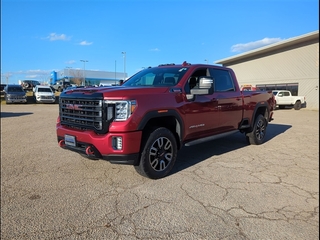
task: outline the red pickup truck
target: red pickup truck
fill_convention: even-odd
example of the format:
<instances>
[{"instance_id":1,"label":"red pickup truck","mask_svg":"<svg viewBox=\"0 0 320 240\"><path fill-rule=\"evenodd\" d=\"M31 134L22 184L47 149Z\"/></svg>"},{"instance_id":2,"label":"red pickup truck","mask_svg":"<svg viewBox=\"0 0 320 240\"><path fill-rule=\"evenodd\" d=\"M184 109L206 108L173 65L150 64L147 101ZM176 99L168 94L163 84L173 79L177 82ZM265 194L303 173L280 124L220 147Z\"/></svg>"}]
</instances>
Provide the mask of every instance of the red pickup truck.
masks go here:
<instances>
[{"instance_id":1,"label":"red pickup truck","mask_svg":"<svg viewBox=\"0 0 320 240\"><path fill-rule=\"evenodd\" d=\"M245 135L249 144L263 144L268 124L272 119L275 102L272 92L252 91L241 91L234 73L231 69L224 67L200 64L190 64L185 62L181 65L165 64L143 70L130 77L122 86L79 88L61 93L59 100L59 116L57 120L56 128L58 143L60 147L74 151L93 159L103 159L113 163L134 165L135 169L143 176L155 179L162 178L169 174L176 160L178 150L183 146L189 146L216 139L239 131Z\"/></svg>"}]
</instances>

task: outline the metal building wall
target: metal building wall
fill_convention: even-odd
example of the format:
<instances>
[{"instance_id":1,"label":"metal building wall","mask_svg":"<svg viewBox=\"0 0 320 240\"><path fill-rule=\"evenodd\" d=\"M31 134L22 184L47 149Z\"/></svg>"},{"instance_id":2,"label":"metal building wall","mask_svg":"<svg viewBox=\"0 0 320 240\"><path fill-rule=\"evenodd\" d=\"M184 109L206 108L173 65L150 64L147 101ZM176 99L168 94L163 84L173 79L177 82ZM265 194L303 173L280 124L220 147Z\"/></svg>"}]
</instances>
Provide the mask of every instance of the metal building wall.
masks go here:
<instances>
[{"instance_id":1,"label":"metal building wall","mask_svg":"<svg viewBox=\"0 0 320 240\"><path fill-rule=\"evenodd\" d=\"M232 68L235 72L240 85L249 84L255 85L260 84L299 83L298 95L302 95L306 97L307 104L307 108L319 110L319 40L302 43L271 52L254 56L250 58L244 59L223 65Z\"/></svg>"}]
</instances>

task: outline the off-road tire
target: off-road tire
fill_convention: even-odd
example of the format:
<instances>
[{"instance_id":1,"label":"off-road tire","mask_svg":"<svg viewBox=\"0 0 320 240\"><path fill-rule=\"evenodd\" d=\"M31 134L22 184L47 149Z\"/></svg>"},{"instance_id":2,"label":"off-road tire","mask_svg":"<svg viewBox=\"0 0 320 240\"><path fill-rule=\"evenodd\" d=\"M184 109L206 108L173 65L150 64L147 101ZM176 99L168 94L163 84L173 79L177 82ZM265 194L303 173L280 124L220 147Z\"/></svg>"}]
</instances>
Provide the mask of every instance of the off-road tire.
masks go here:
<instances>
[{"instance_id":1,"label":"off-road tire","mask_svg":"<svg viewBox=\"0 0 320 240\"><path fill-rule=\"evenodd\" d=\"M301 101L296 101L294 105L294 109L296 110L300 110L301 108Z\"/></svg>"},{"instance_id":2,"label":"off-road tire","mask_svg":"<svg viewBox=\"0 0 320 240\"><path fill-rule=\"evenodd\" d=\"M246 135L246 139L249 144L254 145L259 145L263 143L266 135L267 125L267 121L261 114L256 117L256 118L251 132L248 132Z\"/></svg>"},{"instance_id":3,"label":"off-road tire","mask_svg":"<svg viewBox=\"0 0 320 240\"><path fill-rule=\"evenodd\" d=\"M151 130L144 135L148 137L143 142L140 160L139 165L135 167L136 171L141 175L153 179L159 179L167 176L172 169L176 160L177 154L177 145L176 140L172 132L166 128L161 127Z\"/></svg>"}]
</instances>

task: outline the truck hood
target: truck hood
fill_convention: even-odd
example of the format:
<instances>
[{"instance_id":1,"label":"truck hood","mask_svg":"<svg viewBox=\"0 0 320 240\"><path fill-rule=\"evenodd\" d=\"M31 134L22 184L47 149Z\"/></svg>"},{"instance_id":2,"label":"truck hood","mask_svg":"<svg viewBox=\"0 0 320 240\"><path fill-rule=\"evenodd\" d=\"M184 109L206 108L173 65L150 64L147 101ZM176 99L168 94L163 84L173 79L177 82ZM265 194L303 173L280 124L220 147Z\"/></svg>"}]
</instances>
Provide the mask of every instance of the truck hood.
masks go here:
<instances>
[{"instance_id":1,"label":"truck hood","mask_svg":"<svg viewBox=\"0 0 320 240\"><path fill-rule=\"evenodd\" d=\"M12 95L19 96L23 96L27 95L23 92L8 92L7 95Z\"/></svg>"},{"instance_id":2,"label":"truck hood","mask_svg":"<svg viewBox=\"0 0 320 240\"><path fill-rule=\"evenodd\" d=\"M55 94L48 92L38 92L36 93L35 94L35 95L40 96L52 96Z\"/></svg>"},{"instance_id":3,"label":"truck hood","mask_svg":"<svg viewBox=\"0 0 320 240\"><path fill-rule=\"evenodd\" d=\"M67 96L74 93L80 94L91 95L89 94L101 93L106 98L113 98L113 97L118 99L123 97L124 95L127 98L134 95L146 95L146 92L148 95L159 94L164 93L168 91L168 87L129 87L116 86L112 87L103 87L81 88L68 90L62 93L62 95Z\"/></svg>"}]
</instances>

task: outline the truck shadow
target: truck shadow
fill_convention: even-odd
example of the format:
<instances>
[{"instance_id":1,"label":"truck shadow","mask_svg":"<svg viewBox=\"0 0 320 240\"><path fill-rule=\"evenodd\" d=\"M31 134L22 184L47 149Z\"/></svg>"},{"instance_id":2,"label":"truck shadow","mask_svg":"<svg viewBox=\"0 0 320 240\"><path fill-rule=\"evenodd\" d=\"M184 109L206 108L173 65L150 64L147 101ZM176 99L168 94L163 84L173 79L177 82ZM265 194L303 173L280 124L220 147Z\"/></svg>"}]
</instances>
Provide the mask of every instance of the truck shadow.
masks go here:
<instances>
[{"instance_id":1,"label":"truck shadow","mask_svg":"<svg viewBox=\"0 0 320 240\"><path fill-rule=\"evenodd\" d=\"M174 167L170 175L178 172L188 168L201 162L206 160L211 157L216 156L222 155L229 152L242 148L249 146L246 140L245 135L239 132L232 135L219 139L188 147L183 147L178 153L177 159ZM292 127L291 125L275 124L270 123L268 126L265 142L267 142L271 140L277 136L285 132Z\"/></svg>"},{"instance_id":2,"label":"truck shadow","mask_svg":"<svg viewBox=\"0 0 320 240\"><path fill-rule=\"evenodd\" d=\"M32 112L1 112L1 118L15 117L19 117L21 116L33 114Z\"/></svg>"}]
</instances>

